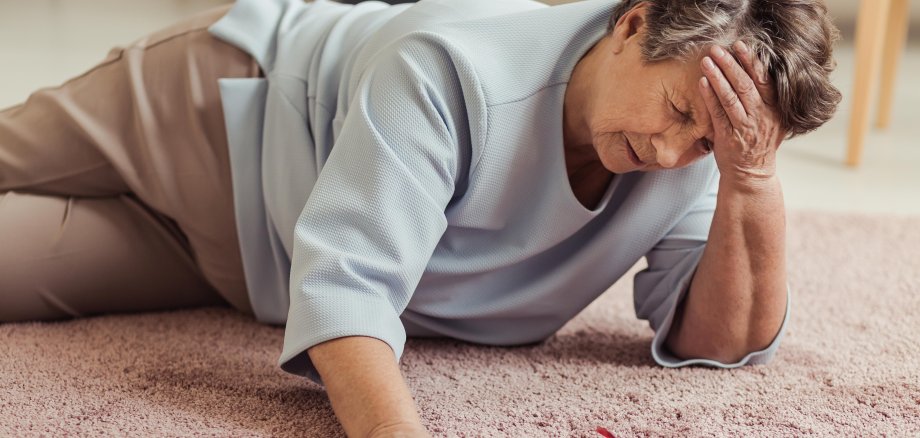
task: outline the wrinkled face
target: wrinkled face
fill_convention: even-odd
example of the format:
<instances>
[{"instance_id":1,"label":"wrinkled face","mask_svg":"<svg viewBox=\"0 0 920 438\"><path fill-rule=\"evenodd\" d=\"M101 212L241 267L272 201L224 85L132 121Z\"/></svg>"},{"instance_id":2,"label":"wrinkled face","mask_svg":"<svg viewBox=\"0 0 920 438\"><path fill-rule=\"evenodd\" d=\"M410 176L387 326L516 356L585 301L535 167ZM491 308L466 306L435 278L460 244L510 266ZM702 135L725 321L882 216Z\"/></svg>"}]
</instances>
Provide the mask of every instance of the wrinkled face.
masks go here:
<instances>
[{"instance_id":1,"label":"wrinkled face","mask_svg":"<svg viewBox=\"0 0 920 438\"><path fill-rule=\"evenodd\" d=\"M588 124L593 145L604 167L615 174L636 171L649 171L684 167L710 153L712 130L710 117L699 89L699 80L703 76L700 66L701 54L687 61L670 60L651 63L643 62L639 42L644 34L644 25L640 22L630 35L628 30L616 29L600 43L601 67L607 76L607 80L595 81L593 88L598 97Z\"/></svg>"}]
</instances>

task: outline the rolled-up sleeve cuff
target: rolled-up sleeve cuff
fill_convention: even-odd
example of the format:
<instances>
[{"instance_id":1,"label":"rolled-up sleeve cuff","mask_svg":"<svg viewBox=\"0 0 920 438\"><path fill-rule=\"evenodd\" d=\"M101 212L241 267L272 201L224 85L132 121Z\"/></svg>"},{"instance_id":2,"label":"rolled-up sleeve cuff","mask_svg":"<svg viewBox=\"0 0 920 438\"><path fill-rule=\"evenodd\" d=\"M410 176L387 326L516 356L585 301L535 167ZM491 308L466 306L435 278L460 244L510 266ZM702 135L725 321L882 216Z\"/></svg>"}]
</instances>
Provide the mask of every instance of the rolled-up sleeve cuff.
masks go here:
<instances>
[{"instance_id":1,"label":"rolled-up sleeve cuff","mask_svg":"<svg viewBox=\"0 0 920 438\"><path fill-rule=\"evenodd\" d=\"M350 336L366 336L379 339L387 343L395 353L396 362L400 360L406 340L406 333L398 315L389 301L384 298L370 297L355 297L343 298L349 294L345 292L339 295L327 295L299 300L292 300L285 329L283 349L278 364L283 371L306 377L323 386L321 378L307 352L310 347L329 340Z\"/></svg>"},{"instance_id":2,"label":"rolled-up sleeve cuff","mask_svg":"<svg viewBox=\"0 0 920 438\"><path fill-rule=\"evenodd\" d=\"M688 287L682 288L680 296L674 302L665 320L656 332L652 342L651 352L655 362L662 366L674 368L692 365L700 365L724 368L735 368L745 365L766 364L773 358L779 346L786 331L789 319L791 306L791 292L787 284L787 304L783 322L777 334L769 346L763 349L749 353L740 360L733 363L725 363L709 359L692 359L682 360L672 355L664 344L671 326L676 309L688 291Z\"/></svg>"}]
</instances>

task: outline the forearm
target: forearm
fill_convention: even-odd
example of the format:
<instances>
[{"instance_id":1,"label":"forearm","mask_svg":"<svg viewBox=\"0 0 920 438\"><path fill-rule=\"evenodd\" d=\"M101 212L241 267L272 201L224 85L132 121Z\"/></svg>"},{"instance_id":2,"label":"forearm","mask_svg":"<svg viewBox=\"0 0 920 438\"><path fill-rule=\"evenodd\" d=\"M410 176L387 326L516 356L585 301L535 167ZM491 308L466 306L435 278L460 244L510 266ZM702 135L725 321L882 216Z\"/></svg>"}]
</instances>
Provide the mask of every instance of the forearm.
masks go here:
<instances>
[{"instance_id":1,"label":"forearm","mask_svg":"<svg viewBox=\"0 0 920 438\"><path fill-rule=\"evenodd\" d=\"M349 437L388 436L426 436L410 392L401 374L392 349L384 342L373 337L352 336L330 340L309 348L308 353L323 381L334 411Z\"/></svg>"},{"instance_id":2,"label":"forearm","mask_svg":"<svg viewBox=\"0 0 920 438\"><path fill-rule=\"evenodd\" d=\"M684 358L708 358L726 362L735 362L748 353L768 347L782 325L786 304L785 234L785 214L781 187L777 177L773 176L741 185L734 180L723 179L720 184L717 202L707 244L685 300L677 311L666 344L675 355Z\"/></svg>"}]
</instances>

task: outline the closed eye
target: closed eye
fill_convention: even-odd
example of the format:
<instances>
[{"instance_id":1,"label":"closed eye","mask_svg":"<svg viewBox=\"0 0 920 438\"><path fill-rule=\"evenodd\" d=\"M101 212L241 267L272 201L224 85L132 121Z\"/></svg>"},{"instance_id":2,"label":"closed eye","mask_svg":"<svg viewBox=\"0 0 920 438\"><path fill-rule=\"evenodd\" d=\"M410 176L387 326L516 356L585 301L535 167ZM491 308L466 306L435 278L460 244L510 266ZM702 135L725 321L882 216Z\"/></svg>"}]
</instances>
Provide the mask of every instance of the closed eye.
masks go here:
<instances>
[{"instance_id":1,"label":"closed eye","mask_svg":"<svg viewBox=\"0 0 920 438\"><path fill-rule=\"evenodd\" d=\"M661 87L662 96L667 103L671 108L672 112L676 114L680 119L680 123L685 126L692 125L694 121L693 118L692 109L688 112L682 111L675 103L676 92L665 85L663 81L661 83L662 89Z\"/></svg>"},{"instance_id":2,"label":"closed eye","mask_svg":"<svg viewBox=\"0 0 920 438\"><path fill-rule=\"evenodd\" d=\"M693 120L689 113L682 111L672 102L670 102L672 109L678 114L679 114L682 119L682 122L686 124L692 124Z\"/></svg>"}]
</instances>

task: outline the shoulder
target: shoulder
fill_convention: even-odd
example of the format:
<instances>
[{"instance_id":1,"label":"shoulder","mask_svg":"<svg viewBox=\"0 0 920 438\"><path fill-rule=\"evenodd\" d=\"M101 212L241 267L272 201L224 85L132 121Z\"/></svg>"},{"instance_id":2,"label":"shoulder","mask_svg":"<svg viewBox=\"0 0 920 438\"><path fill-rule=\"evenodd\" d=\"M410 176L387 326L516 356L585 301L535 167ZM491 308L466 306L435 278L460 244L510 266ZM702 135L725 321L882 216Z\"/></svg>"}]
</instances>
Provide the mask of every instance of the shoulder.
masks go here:
<instances>
[{"instance_id":1,"label":"shoulder","mask_svg":"<svg viewBox=\"0 0 920 438\"><path fill-rule=\"evenodd\" d=\"M520 100L549 86L567 82L574 65L589 48L606 33L607 21L612 10L612 2L605 0L586 1L551 7L526 0L515 0L507 3L517 5L502 9L493 5L492 13L423 26L404 36L397 44L412 45L423 41L442 50L461 72L475 76L482 89L484 99L489 106ZM446 4L457 3L447 0ZM498 0L495 4L505 4Z\"/></svg>"}]
</instances>

